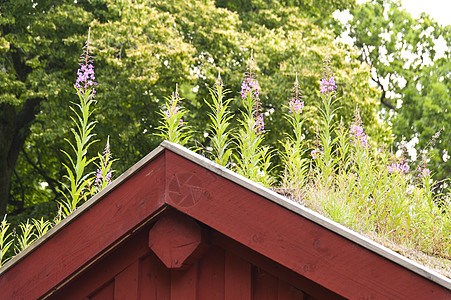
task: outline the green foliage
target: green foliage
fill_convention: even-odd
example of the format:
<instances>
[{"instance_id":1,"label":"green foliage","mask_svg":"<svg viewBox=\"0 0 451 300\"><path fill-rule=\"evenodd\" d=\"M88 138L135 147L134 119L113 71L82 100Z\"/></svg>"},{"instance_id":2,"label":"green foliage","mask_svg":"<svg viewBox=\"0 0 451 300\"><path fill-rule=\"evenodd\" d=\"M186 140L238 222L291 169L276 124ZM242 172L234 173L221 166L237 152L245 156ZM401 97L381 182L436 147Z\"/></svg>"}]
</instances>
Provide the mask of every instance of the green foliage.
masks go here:
<instances>
[{"instance_id":1,"label":"green foliage","mask_svg":"<svg viewBox=\"0 0 451 300\"><path fill-rule=\"evenodd\" d=\"M158 128L160 132L159 134L162 138L171 142L180 144L181 145L185 145L191 137L191 133L185 122L183 120L183 116L186 114L186 110L178 104L183 100L179 97L177 86L175 91L171 97L167 97L164 108L160 113L162 119L161 126Z\"/></svg>"},{"instance_id":2,"label":"green foliage","mask_svg":"<svg viewBox=\"0 0 451 300\"><path fill-rule=\"evenodd\" d=\"M237 152L234 158L235 160L237 173L247 177L252 180L269 187L274 183L274 179L270 174L270 166L271 152L269 147L263 144L265 135L264 122L264 116L261 110L261 103L259 98L260 88L254 70L256 69L252 55L247 65L249 66L242 84L241 92L242 96L243 110L241 113L240 126L236 135L236 146Z\"/></svg>"},{"instance_id":3,"label":"green foliage","mask_svg":"<svg viewBox=\"0 0 451 300\"><path fill-rule=\"evenodd\" d=\"M403 137L410 139L415 137L419 138L418 149L425 148L430 138L438 131L444 128L443 133L436 144L428 149L432 161L430 165L439 178L445 178L451 176L451 162L443 157L448 155L447 145L451 142L450 128L451 97L450 99L451 80L449 73L451 66L451 26L444 27L434 22L432 18L424 13L416 20L400 6L399 1L385 0L373 0L354 7L350 11L353 17L349 23L342 26L340 33L349 29L349 36L355 40L355 45L360 51L359 59L372 68L371 78L381 91L380 101L384 105L381 114L393 128L393 132L396 136L396 141L400 142ZM445 53L438 53L436 47L443 43Z\"/></svg>"},{"instance_id":4,"label":"green foliage","mask_svg":"<svg viewBox=\"0 0 451 300\"><path fill-rule=\"evenodd\" d=\"M320 109L320 127L317 138L319 141L316 150L316 161L320 171L320 177L323 185L326 189L331 186L332 174L335 170L335 160L332 155L333 155L335 141L332 135L336 125L335 119L337 110L334 106L337 102L335 89L338 87L335 84L334 76L330 64L330 58L326 57L324 60L324 67L323 65L324 72L321 81L321 94L322 105Z\"/></svg>"},{"instance_id":5,"label":"green foliage","mask_svg":"<svg viewBox=\"0 0 451 300\"><path fill-rule=\"evenodd\" d=\"M110 151L109 136L107 141L103 155L99 153L97 158L98 158L99 163L95 163L97 166L97 171L94 190L94 193L104 189L107 185L111 183L111 179L113 171L112 166L116 159L113 159ZM93 194L93 192L90 193Z\"/></svg>"},{"instance_id":6,"label":"green foliage","mask_svg":"<svg viewBox=\"0 0 451 300\"><path fill-rule=\"evenodd\" d=\"M71 128L75 141L75 145L69 139L65 139L73 151L72 155L63 150L63 151L70 163L68 164L62 163L68 173L63 177L68 180L69 184L62 183L66 191L62 191L65 199L61 204L63 211L65 217L74 211L82 200L86 201L88 196L87 193L93 183L92 173L88 172L88 167L97 157L89 158L88 151L91 145L95 143L93 130L96 123L90 120L94 111L95 100L94 99L95 90L86 83L89 79L84 79L82 85L85 86L80 86L78 80L75 87L79 101L75 105L78 110L71 107L72 112L76 115L76 118L71 117L74 127ZM80 66L86 68L90 65L90 52L89 36L85 47L84 60ZM79 72L83 72L80 68Z\"/></svg>"},{"instance_id":7,"label":"green foliage","mask_svg":"<svg viewBox=\"0 0 451 300\"><path fill-rule=\"evenodd\" d=\"M13 233L8 231L10 226L6 219L6 214L0 224L0 268L8 259L6 255L9 249L13 243L13 241L11 238L12 234Z\"/></svg>"},{"instance_id":8,"label":"green foliage","mask_svg":"<svg viewBox=\"0 0 451 300\"><path fill-rule=\"evenodd\" d=\"M211 137L210 141L212 150L211 151L212 160L223 166L227 166L232 153L230 137L231 139L231 133L228 129L230 125L230 122L233 117L229 110L231 99L224 100L224 96L230 92L230 91L223 89L223 83L219 74L214 89L210 89L210 92L212 103L205 101L211 110L210 117L210 129Z\"/></svg>"},{"instance_id":9,"label":"green foliage","mask_svg":"<svg viewBox=\"0 0 451 300\"><path fill-rule=\"evenodd\" d=\"M6 99L2 91L13 90L18 97L7 101L17 103L14 109L19 111L30 93L41 95L35 119L26 123L24 134L27 138L23 145L15 148L18 152L16 168L12 175L10 211L29 213L26 208L43 202L63 199L61 180L67 172L61 161L68 166L72 163L59 149L68 153L73 150L63 139L72 139L71 121L68 117L67 101L72 98L77 58L90 26L93 50L96 54L97 81L99 82L96 109L101 112L92 116L92 121L96 121L96 138L105 140L109 135L111 143L115 145L115 156L120 158L115 167L119 175L155 147L162 139L154 133L160 125L158 114L164 107L165 98L177 82L186 112L184 120L193 128L200 128L186 145L209 144L213 135L204 136L208 127L210 106L203 100L211 96L208 87L213 85L219 71L226 83L224 89L239 91L245 61L252 49L259 65L256 71L263 89L261 95L265 124L267 146L275 148L290 125L282 114L283 100L296 72L300 75L300 84L307 95L317 95L321 66L324 53L328 51L339 74L338 90L340 112L346 125L350 123L355 106L359 104L363 121L373 136L387 137L387 129L376 122L376 91L367 85L368 70L360 64L354 51L335 44L332 32L308 22L306 6L322 9L320 5L307 1L303 4L284 5L276 1L252 3L258 10L241 10L237 12L219 6L213 1L121 1L109 0L56 2L39 0L34 8L26 1L9 1L2 5L2 35L0 63L8 70L0 76L9 76L1 83L9 86L2 90L0 99ZM303 130L306 139L314 137L318 118L319 96L304 100L309 122L305 122ZM238 115L243 108L239 93L229 93L231 115ZM98 143L91 146L92 153L102 153L102 144ZM239 127L237 117L230 120L230 128ZM15 62L15 67L25 76L18 76L10 62ZM92 163L86 170L87 174L96 170ZM53 206L48 204L49 209L45 214L51 217ZM349 3L340 1L323 9L332 9L336 3ZM29 61L27 66L19 62Z\"/></svg>"},{"instance_id":10,"label":"green foliage","mask_svg":"<svg viewBox=\"0 0 451 300\"><path fill-rule=\"evenodd\" d=\"M33 242L35 241L36 237L36 235L34 231L34 224L29 222L27 218L27 222L19 225L20 232L18 235L16 247L15 252L16 250L16 254L20 252L26 248Z\"/></svg>"},{"instance_id":11,"label":"green foliage","mask_svg":"<svg viewBox=\"0 0 451 300\"><path fill-rule=\"evenodd\" d=\"M299 84L296 78L294 93L289 105L290 113L284 112L293 132L281 144L284 169L281 176L281 191L298 201L355 230L379 237L422 252L447 259L451 259L451 238L449 234L451 227L451 214L448 196L438 196L431 193L435 183L427 170L425 157L420 165L422 169L416 169L408 165L404 153L398 158L369 139L365 132L359 110L354 111L354 119L348 128L341 120L337 127L335 101L339 102L335 96L335 78L330 67L330 61L326 56L321 87L321 96L322 102L320 123L322 127L318 134L317 148L311 158L304 155L309 145L316 144L310 140L304 141L302 137L302 124L309 119L301 116L302 107ZM258 97L260 90L254 71L256 67L251 59L241 91L244 108L242 112L241 126L235 137L237 145L233 154L236 164L231 167L242 175L263 185L277 188L273 180L278 175L269 172L269 167L274 159L268 152L260 125L257 121L260 114ZM211 118L211 123L216 124L216 118ZM269 181L262 176L268 176Z\"/></svg>"},{"instance_id":12,"label":"green foliage","mask_svg":"<svg viewBox=\"0 0 451 300\"><path fill-rule=\"evenodd\" d=\"M305 144L302 131L303 121L301 114L304 106L302 99L301 91L297 77L296 76L292 96L288 107L289 113L285 117L288 121L292 129L292 133L287 135L285 139L280 143L282 147L281 156L281 161L284 168L284 172L282 178L282 187L288 190L292 193L298 196L298 194L307 183L308 161L304 156L305 150Z\"/></svg>"},{"instance_id":13,"label":"green foliage","mask_svg":"<svg viewBox=\"0 0 451 300\"><path fill-rule=\"evenodd\" d=\"M47 220L43 221L45 220L42 218L40 219L32 219L33 224L37 232L36 234L36 238L39 238L44 235L47 231L53 227L53 223Z\"/></svg>"}]
</instances>

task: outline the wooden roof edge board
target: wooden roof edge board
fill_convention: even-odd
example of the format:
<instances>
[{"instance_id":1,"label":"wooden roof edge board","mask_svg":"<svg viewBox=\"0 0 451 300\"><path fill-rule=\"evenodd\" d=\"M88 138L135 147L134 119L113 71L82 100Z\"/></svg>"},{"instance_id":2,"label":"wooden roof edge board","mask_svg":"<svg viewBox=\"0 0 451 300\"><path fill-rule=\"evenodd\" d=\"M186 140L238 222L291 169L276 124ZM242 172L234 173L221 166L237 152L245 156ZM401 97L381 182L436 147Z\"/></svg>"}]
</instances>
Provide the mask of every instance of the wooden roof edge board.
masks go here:
<instances>
[{"instance_id":1,"label":"wooden roof edge board","mask_svg":"<svg viewBox=\"0 0 451 300\"><path fill-rule=\"evenodd\" d=\"M386 258L411 271L451 290L451 279L448 278L424 266L389 249L380 244L353 231L340 224L333 221L316 212L297 203L234 172L194 152L189 150L182 146L166 141L159 145L223 177L248 189L287 209L312 221L342 236L379 255Z\"/></svg>"},{"instance_id":2,"label":"wooden roof edge board","mask_svg":"<svg viewBox=\"0 0 451 300\"><path fill-rule=\"evenodd\" d=\"M305 207L262 186L215 163L210 160L179 145L164 140L160 145L143 158L137 163L117 178L108 186L86 202L70 215L59 223L31 245L17 255L0 268L0 276L6 272L50 238L80 216L113 190L159 155L166 149L187 159L217 174L254 192L273 202L326 228L398 264L430 280L451 290L451 280L440 274L427 268L343 226Z\"/></svg>"},{"instance_id":3,"label":"wooden roof edge board","mask_svg":"<svg viewBox=\"0 0 451 300\"><path fill-rule=\"evenodd\" d=\"M113 181L106 187L80 206L72 213L34 242L29 246L15 256L10 260L0 267L0 276L5 273L45 242L76 219L82 214L89 209L126 180L140 170L151 161L164 151L165 147L158 146L130 168Z\"/></svg>"}]
</instances>

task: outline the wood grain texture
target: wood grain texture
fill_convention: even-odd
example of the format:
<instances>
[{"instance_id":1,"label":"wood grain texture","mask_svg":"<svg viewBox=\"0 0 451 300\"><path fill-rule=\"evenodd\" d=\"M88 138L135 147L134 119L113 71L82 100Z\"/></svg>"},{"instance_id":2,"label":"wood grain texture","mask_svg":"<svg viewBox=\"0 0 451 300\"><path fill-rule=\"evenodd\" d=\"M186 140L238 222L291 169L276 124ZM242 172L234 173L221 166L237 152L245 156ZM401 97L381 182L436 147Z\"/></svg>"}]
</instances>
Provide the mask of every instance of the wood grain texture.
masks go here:
<instances>
[{"instance_id":1,"label":"wood grain texture","mask_svg":"<svg viewBox=\"0 0 451 300\"><path fill-rule=\"evenodd\" d=\"M257 267L261 269L282 281L284 281L295 288L304 292L308 295L308 299L319 298L317 299L340 300L345 299L322 286L304 277L264 256L245 246L217 232L211 232L210 236L212 245L220 247L224 249L229 253L248 263L252 267ZM252 276L248 277L252 280Z\"/></svg>"},{"instance_id":2,"label":"wood grain texture","mask_svg":"<svg viewBox=\"0 0 451 300\"><path fill-rule=\"evenodd\" d=\"M278 288L278 300L306 300L308 299L308 295L300 290L289 284L283 280L282 281L279 277Z\"/></svg>"},{"instance_id":3,"label":"wood grain texture","mask_svg":"<svg viewBox=\"0 0 451 300\"><path fill-rule=\"evenodd\" d=\"M61 299L68 300L77 300L90 295L96 291L100 287L109 282L114 282L116 276L131 266L133 266L143 257L149 256L151 252L147 244L147 237L150 224L134 235L112 252L96 262L93 266L87 269L55 294L48 298L50 300L57 300ZM130 289L134 288L132 285Z\"/></svg>"},{"instance_id":4,"label":"wood grain texture","mask_svg":"<svg viewBox=\"0 0 451 300\"><path fill-rule=\"evenodd\" d=\"M125 235L164 205L164 180L165 164L164 155L161 155L129 179L76 219L27 256L23 260L0 277L0 289L5 299L36 299L43 296L63 282L81 268L109 248L113 246Z\"/></svg>"},{"instance_id":5,"label":"wood grain texture","mask_svg":"<svg viewBox=\"0 0 451 300\"><path fill-rule=\"evenodd\" d=\"M262 269L254 266L252 269L253 291L253 299L258 300L256 299L263 300L271 300L278 299L278 278L266 272Z\"/></svg>"},{"instance_id":6,"label":"wood grain texture","mask_svg":"<svg viewBox=\"0 0 451 300\"><path fill-rule=\"evenodd\" d=\"M217 248L213 248L207 253L203 259L199 262L198 287L197 300L208 300L212 299L223 300L225 292L224 290L225 286L225 273L225 254L223 249Z\"/></svg>"},{"instance_id":7,"label":"wood grain texture","mask_svg":"<svg viewBox=\"0 0 451 300\"><path fill-rule=\"evenodd\" d=\"M139 285L138 286L139 276L139 264L140 262L139 259L115 276L114 283L114 300L119 300L138 299Z\"/></svg>"},{"instance_id":8,"label":"wood grain texture","mask_svg":"<svg viewBox=\"0 0 451 300\"><path fill-rule=\"evenodd\" d=\"M143 300L170 300L171 290L171 275L170 270L166 268L164 264L162 263L154 253L150 253L149 255L143 258L140 263L139 289L139 295L138 299Z\"/></svg>"},{"instance_id":9,"label":"wood grain texture","mask_svg":"<svg viewBox=\"0 0 451 300\"><path fill-rule=\"evenodd\" d=\"M114 282L112 281L107 284L108 285L103 286L97 291L92 295L88 297L88 299L93 300L110 300L114 299Z\"/></svg>"},{"instance_id":10,"label":"wood grain texture","mask_svg":"<svg viewBox=\"0 0 451 300\"><path fill-rule=\"evenodd\" d=\"M171 270L171 300L197 300L198 282L198 264L194 264L189 270Z\"/></svg>"},{"instance_id":11,"label":"wood grain texture","mask_svg":"<svg viewBox=\"0 0 451 300\"><path fill-rule=\"evenodd\" d=\"M152 228L149 233L149 246L165 265L168 269L188 269L200 259L208 247L203 238L202 230L195 220L185 215L170 209L161 216L157 222Z\"/></svg>"},{"instance_id":12,"label":"wood grain texture","mask_svg":"<svg viewBox=\"0 0 451 300\"><path fill-rule=\"evenodd\" d=\"M4 272L0 279L0 299L35 299L48 296L48 299L115 299L198 300L217 299L259 300L342 299L451 299L451 291L369 250L270 200L165 149L147 165L142 164L137 172L119 185L97 202L72 219L47 239ZM167 263L169 270L151 248ZM162 241L161 247L152 247Z\"/></svg>"},{"instance_id":13,"label":"wood grain texture","mask_svg":"<svg viewBox=\"0 0 451 300\"><path fill-rule=\"evenodd\" d=\"M251 300L252 292L252 281L251 264L247 261L240 257L234 254L229 251L226 251L225 256L225 300Z\"/></svg>"},{"instance_id":14,"label":"wood grain texture","mask_svg":"<svg viewBox=\"0 0 451 300\"><path fill-rule=\"evenodd\" d=\"M196 195L189 205L181 205L179 200L167 197L168 204L247 246L304 277L346 298L373 298L410 299L415 298L432 299L449 299L451 292L445 288L370 251L309 220L270 201L257 194L250 191L167 150L166 154L167 164L167 193L174 192L174 186L170 186L168 182L173 182L178 178L197 178L192 184L183 187L189 189Z\"/></svg>"}]
</instances>

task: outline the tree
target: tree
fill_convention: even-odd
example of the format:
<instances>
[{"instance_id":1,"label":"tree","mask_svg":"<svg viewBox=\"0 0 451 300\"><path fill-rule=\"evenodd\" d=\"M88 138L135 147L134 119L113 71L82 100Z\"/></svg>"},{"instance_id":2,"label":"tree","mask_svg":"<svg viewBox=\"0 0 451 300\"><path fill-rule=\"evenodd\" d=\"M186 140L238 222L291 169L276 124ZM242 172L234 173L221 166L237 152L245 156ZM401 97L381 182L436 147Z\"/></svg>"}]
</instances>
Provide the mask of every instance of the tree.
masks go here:
<instances>
[{"instance_id":1,"label":"tree","mask_svg":"<svg viewBox=\"0 0 451 300\"><path fill-rule=\"evenodd\" d=\"M442 27L425 14L416 19L403 9L398 1L386 0L374 0L354 7L349 11L354 18L342 27L339 33L349 30L350 37L354 39L355 45L360 51L359 59L371 68L371 79L378 87L380 91L380 101L383 106L381 113L392 126L398 143L404 137L408 139L415 137L419 138L418 149L426 147L434 133L444 128L438 142L429 149L429 153L432 157L430 164L439 179L451 176L451 164L445 160L447 153L447 145L451 143L450 126L450 114L448 110L451 103L450 93L451 83L449 76L451 57L451 26ZM445 53L437 53L436 46L441 43L446 43Z\"/></svg>"},{"instance_id":2,"label":"tree","mask_svg":"<svg viewBox=\"0 0 451 300\"><path fill-rule=\"evenodd\" d=\"M77 64L77 58L90 27L95 60L97 83L97 137L103 139L110 135L111 150L118 159L115 165L120 174L157 145L161 141L154 133L159 124L158 112L165 96L169 96L177 84L187 110L187 121L196 131L195 142L207 145L209 141L200 128L206 128L208 107L203 100L209 97L209 89L220 72L226 86L236 98L232 106L236 114L241 106L239 91L247 60L253 50L256 59L269 139L269 143L275 147L287 125L280 112L288 102L290 89L297 73L304 93L308 95L319 95L319 81L323 57L328 53L338 74L341 100L341 112L349 123L356 104L361 107L362 117L372 133L386 132L376 121L376 93L368 84L368 69L356 60L356 53L351 49L335 44L332 32L309 22L298 6L285 6L283 2L252 2L257 9L238 13L217 5L212 1L126 1L98 0L93 1L64 2L38 1L35 7L25 1L10 1L2 5L2 46L2 61L6 71L2 73L13 100L2 101L20 111L31 91L41 97L36 106L36 116L25 128L24 142L16 148L17 162L12 170L12 199L21 201L10 202L9 210L19 211L24 207L59 198L58 190L63 171L60 163L65 159L60 150L68 148L63 139L69 135L68 101L73 101L73 86ZM306 132L311 136L315 133L318 96L306 99L306 109L309 113ZM24 82L14 71L14 66L10 63L16 55L18 61L23 62ZM18 22L15 17L24 6L29 13ZM102 145L98 143L92 150L101 152ZM4 204L8 197L3 195L0 199ZM7 128L1 123L0 133ZM21 85L20 91L13 88ZM28 51L14 50L22 48Z\"/></svg>"},{"instance_id":3,"label":"tree","mask_svg":"<svg viewBox=\"0 0 451 300\"><path fill-rule=\"evenodd\" d=\"M30 136L30 128L32 124L36 124L36 116L40 111L42 103L47 101L68 87L63 84L57 84L65 79L63 66L67 59L73 61L71 48L64 43L51 43L55 40L63 40L77 32L82 28L85 15L82 11L74 7L70 14L66 15L65 26L56 30L55 26L62 25L51 18L61 17L68 12L60 9L66 5L62 3L58 6L53 5L51 1L40 1L38 5L32 2L19 0L20 1L5 1L1 2L0 28L1 32L0 43L0 61L2 68L0 75L1 88L0 117L0 216L5 213L9 197L11 180L20 151L24 148L26 139ZM62 56L65 52L68 56Z\"/></svg>"}]
</instances>

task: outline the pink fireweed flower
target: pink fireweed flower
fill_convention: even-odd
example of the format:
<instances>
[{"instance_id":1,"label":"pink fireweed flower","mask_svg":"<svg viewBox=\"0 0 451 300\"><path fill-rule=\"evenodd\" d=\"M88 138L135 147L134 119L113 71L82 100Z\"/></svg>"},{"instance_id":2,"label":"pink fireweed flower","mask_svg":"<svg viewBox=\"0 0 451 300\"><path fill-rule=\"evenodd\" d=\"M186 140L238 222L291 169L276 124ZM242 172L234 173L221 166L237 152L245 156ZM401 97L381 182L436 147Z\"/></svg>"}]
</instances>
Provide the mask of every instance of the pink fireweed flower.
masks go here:
<instances>
[{"instance_id":1,"label":"pink fireweed flower","mask_svg":"<svg viewBox=\"0 0 451 300\"><path fill-rule=\"evenodd\" d=\"M314 149L311 151L311 155L313 159L317 159L318 158L317 155L319 152L319 150L318 149Z\"/></svg>"},{"instance_id":2,"label":"pink fireweed flower","mask_svg":"<svg viewBox=\"0 0 451 300\"><path fill-rule=\"evenodd\" d=\"M332 97L336 98L336 91L337 87L335 81L335 77L332 72L332 69L330 65L330 59L327 55L324 60L324 64L323 69L324 69L323 76L320 82L320 93L325 94L326 94L326 96L332 95Z\"/></svg>"},{"instance_id":3,"label":"pink fireweed flower","mask_svg":"<svg viewBox=\"0 0 451 300\"><path fill-rule=\"evenodd\" d=\"M351 139L350 140L351 143L355 143L356 146L369 149L369 145L367 136L363 128L362 123L362 122L358 109L356 109L355 114L354 121L350 128Z\"/></svg>"},{"instance_id":4,"label":"pink fireweed flower","mask_svg":"<svg viewBox=\"0 0 451 300\"><path fill-rule=\"evenodd\" d=\"M255 67L255 62L253 57L253 53L251 53L251 56L248 62L248 65L247 70L241 86L241 93L242 99L245 99L249 93L254 99L259 99L259 85L257 79L257 77L254 71Z\"/></svg>"},{"instance_id":5,"label":"pink fireweed flower","mask_svg":"<svg viewBox=\"0 0 451 300\"><path fill-rule=\"evenodd\" d=\"M397 173L403 173L408 174L410 170L410 168L407 162L401 161L400 162L392 163L392 164L388 166L388 171L390 174Z\"/></svg>"},{"instance_id":6,"label":"pink fireweed flower","mask_svg":"<svg viewBox=\"0 0 451 300\"><path fill-rule=\"evenodd\" d=\"M92 88L92 93L94 94L97 92L92 87L97 85L97 82L95 82L95 76L93 62L91 54L90 41L90 35L88 32L88 38L86 43L83 48L83 52L80 58L81 63L79 63L80 66L77 72L77 77L76 81L75 86L80 92L84 93L88 91L88 90Z\"/></svg>"},{"instance_id":7,"label":"pink fireweed flower","mask_svg":"<svg viewBox=\"0 0 451 300\"><path fill-rule=\"evenodd\" d=\"M429 169L425 167L423 168L419 167L417 171L418 171L418 177L422 178L425 177L430 177L430 171Z\"/></svg>"},{"instance_id":8,"label":"pink fireweed flower","mask_svg":"<svg viewBox=\"0 0 451 300\"><path fill-rule=\"evenodd\" d=\"M256 100L259 96L259 88L258 81L250 75L246 76L242 83L241 89L241 93L242 99L246 98L246 96L250 93ZM251 74L250 72L247 74Z\"/></svg>"},{"instance_id":9,"label":"pink fireweed flower","mask_svg":"<svg viewBox=\"0 0 451 300\"><path fill-rule=\"evenodd\" d=\"M302 112L303 107L304 109L304 102L302 102L298 100L294 100L294 98L292 98L290 102L290 113L296 112L294 113L301 114Z\"/></svg>"},{"instance_id":10,"label":"pink fireweed flower","mask_svg":"<svg viewBox=\"0 0 451 300\"><path fill-rule=\"evenodd\" d=\"M298 80L297 75L296 73L296 79L294 83L293 91L292 92L292 97L290 100L289 107L290 113L292 113L301 114L304 107L304 103L302 100L302 94L301 96L302 91L300 87Z\"/></svg>"},{"instance_id":11,"label":"pink fireweed flower","mask_svg":"<svg viewBox=\"0 0 451 300\"><path fill-rule=\"evenodd\" d=\"M320 82L320 93L323 93L334 92L335 89L337 89L337 87L335 83L335 76L332 76L328 79L324 77L323 77Z\"/></svg>"},{"instance_id":12,"label":"pink fireweed flower","mask_svg":"<svg viewBox=\"0 0 451 300\"><path fill-rule=\"evenodd\" d=\"M265 132L264 127L264 121L263 114L259 114L256 118L255 121L255 125L254 127L257 134L259 133L263 133Z\"/></svg>"},{"instance_id":13,"label":"pink fireweed flower","mask_svg":"<svg viewBox=\"0 0 451 300\"><path fill-rule=\"evenodd\" d=\"M364 148L369 148L369 144L367 138L367 137L362 126L357 125L353 124L352 126L351 124L350 132L353 136L351 140L352 143L359 143L357 144Z\"/></svg>"},{"instance_id":14,"label":"pink fireweed flower","mask_svg":"<svg viewBox=\"0 0 451 300\"><path fill-rule=\"evenodd\" d=\"M262 110L259 97L259 86L255 72L254 74L255 63L253 58L253 54L251 52L251 57L248 63L248 67L243 80L241 88L241 93L242 99L248 99L252 100L252 113L254 120L254 130L257 134L265 132L264 127L264 117L261 112Z\"/></svg>"},{"instance_id":15,"label":"pink fireweed flower","mask_svg":"<svg viewBox=\"0 0 451 300\"><path fill-rule=\"evenodd\" d=\"M316 148L311 151L311 155L314 160L318 159L320 155L321 156L324 155L323 147L322 149L321 147L321 151L318 149Z\"/></svg>"}]
</instances>

